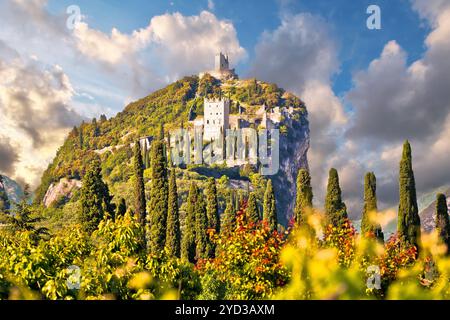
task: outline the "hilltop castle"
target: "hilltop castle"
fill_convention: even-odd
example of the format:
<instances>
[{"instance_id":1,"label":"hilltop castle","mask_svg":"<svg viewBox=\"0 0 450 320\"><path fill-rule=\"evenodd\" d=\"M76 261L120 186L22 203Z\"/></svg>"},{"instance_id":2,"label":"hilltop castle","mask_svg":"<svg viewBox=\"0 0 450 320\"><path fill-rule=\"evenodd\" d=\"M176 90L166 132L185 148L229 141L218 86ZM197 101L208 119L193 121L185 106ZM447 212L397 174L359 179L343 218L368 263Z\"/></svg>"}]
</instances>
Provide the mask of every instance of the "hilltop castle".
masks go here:
<instances>
[{"instance_id":1,"label":"hilltop castle","mask_svg":"<svg viewBox=\"0 0 450 320\"><path fill-rule=\"evenodd\" d=\"M228 55L224 55L221 51L219 53L215 55L215 68L216 69L205 72L200 73L199 76L201 79L205 74L209 74L215 78L220 80L237 79L238 77L236 73L235 74L235 69L230 69L229 64L229 59Z\"/></svg>"}]
</instances>

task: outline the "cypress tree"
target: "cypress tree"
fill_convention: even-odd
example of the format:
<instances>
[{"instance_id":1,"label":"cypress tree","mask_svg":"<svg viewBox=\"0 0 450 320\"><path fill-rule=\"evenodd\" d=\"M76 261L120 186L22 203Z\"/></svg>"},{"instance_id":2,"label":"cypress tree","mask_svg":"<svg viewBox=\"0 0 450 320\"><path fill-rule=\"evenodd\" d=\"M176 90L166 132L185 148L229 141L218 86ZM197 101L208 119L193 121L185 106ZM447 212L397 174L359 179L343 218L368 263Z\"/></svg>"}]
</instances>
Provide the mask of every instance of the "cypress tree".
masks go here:
<instances>
[{"instance_id":1,"label":"cypress tree","mask_svg":"<svg viewBox=\"0 0 450 320\"><path fill-rule=\"evenodd\" d=\"M301 224L305 222L305 217L307 213L307 210L312 208L313 194L311 184L311 178L308 170L304 169L300 169L298 173L297 180L297 185L296 204L294 210L294 217L297 224Z\"/></svg>"},{"instance_id":2,"label":"cypress tree","mask_svg":"<svg viewBox=\"0 0 450 320\"><path fill-rule=\"evenodd\" d=\"M124 198L121 198L119 204L117 208L116 215L116 217L122 216L125 215L125 214L127 210L126 202Z\"/></svg>"},{"instance_id":3,"label":"cypress tree","mask_svg":"<svg viewBox=\"0 0 450 320\"><path fill-rule=\"evenodd\" d=\"M249 196L248 201L246 212L246 216L248 223L250 223L257 224L260 219L257 201L256 196L254 192L251 192Z\"/></svg>"},{"instance_id":4,"label":"cypress tree","mask_svg":"<svg viewBox=\"0 0 450 320\"><path fill-rule=\"evenodd\" d=\"M83 149L84 145L83 131L83 127L81 126L80 125L79 136L79 141L80 149Z\"/></svg>"},{"instance_id":5,"label":"cypress tree","mask_svg":"<svg viewBox=\"0 0 450 320\"><path fill-rule=\"evenodd\" d=\"M195 261L196 243L195 228L196 210L198 194L198 190L195 182L191 182L187 200L186 216L185 217L184 228L182 236L181 251L181 258L186 261L194 263Z\"/></svg>"},{"instance_id":6,"label":"cypress tree","mask_svg":"<svg viewBox=\"0 0 450 320\"><path fill-rule=\"evenodd\" d=\"M234 207L235 211L239 211L240 209L240 196L236 190L233 194L234 196Z\"/></svg>"},{"instance_id":7,"label":"cypress tree","mask_svg":"<svg viewBox=\"0 0 450 320\"><path fill-rule=\"evenodd\" d=\"M211 243L207 232L208 228L207 225L208 221L207 216L206 207L203 195L200 190L198 190L197 203L195 213L195 230L196 252L196 259L205 259L211 257L212 253Z\"/></svg>"},{"instance_id":8,"label":"cypress tree","mask_svg":"<svg viewBox=\"0 0 450 320\"><path fill-rule=\"evenodd\" d=\"M149 152L147 148L147 143L145 140L144 144L143 153L143 167L146 169L148 169L150 166Z\"/></svg>"},{"instance_id":9,"label":"cypress tree","mask_svg":"<svg viewBox=\"0 0 450 320\"><path fill-rule=\"evenodd\" d=\"M167 222L166 241L165 245L167 250L171 256L180 257L180 225L179 216L178 199L178 195L176 181L176 173L175 169L171 169L169 177L169 186L168 207Z\"/></svg>"},{"instance_id":10,"label":"cypress tree","mask_svg":"<svg viewBox=\"0 0 450 320\"><path fill-rule=\"evenodd\" d=\"M271 179L268 179L264 196L263 211L263 215L264 219L268 222L270 229L273 231L277 229L277 216L276 207L275 196L273 188Z\"/></svg>"},{"instance_id":11,"label":"cypress tree","mask_svg":"<svg viewBox=\"0 0 450 320\"><path fill-rule=\"evenodd\" d=\"M233 194L234 193L230 192L227 199L226 206L225 210L222 217L221 229L221 233L224 234L228 235L229 234L234 230L235 226L235 208L233 202Z\"/></svg>"},{"instance_id":12,"label":"cypress tree","mask_svg":"<svg viewBox=\"0 0 450 320\"><path fill-rule=\"evenodd\" d=\"M102 180L100 164L98 161L95 161L88 169L82 180L81 197L81 221L86 232L91 232L95 230L102 219L111 212L111 197L109 193L108 187Z\"/></svg>"},{"instance_id":13,"label":"cypress tree","mask_svg":"<svg viewBox=\"0 0 450 320\"><path fill-rule=\"evenodd\" d=\"M133 163L135 179L134 182L134 191L135 207L135 211L139 222L144 228L146 221L146 208L145 187L143 173L143 164L142 160L141 147L139 141L136 141L134 148L134 159Z\"/></svg>"},{"instance_id":14,"label":"cypress tree","mask_svg":"<svg viewBox=\"0 0 450 320\"><path fill-rule=\"evenodd\" d=\"M412 160L411 147L408 141L405 141L403 148L403 154L400 162L399 185L399 192L400 198L398 216L398 234L401 240L405 244L413 245L418 248L421 233L420 226L420 218L418 213L418 209L415 185L415 180L412 165Z\"/></svg>"},{"instance_id":15,"label":"cypress tree","mask_svg":"<svg viewBox=\"0 0 450 320\"><path fill-rule=\"evenodd\" d=\"M325 201L325 211L328 222L334 226L340 226L343 220L347 218L347 212L345 203L342 201L341 190L339 183L338 173L336 169L332 168L329 172L329 176L327 189L327 193Z\"/></svg>"},{"instance_id":16,"label":"cypress tree","mask_svg":"<svg viewBox=\"0 0 450 320\"><path fill-rule=\"evenodd\" d=\"M217 193L217 189L215 179L212 177L208 179L206 188L205 192L206 200L207 221L209 229L214 229L218 235L220 231L220 221L218 205Z\"/></svg>"},{"instance_id":17,"label":"cypress tree","mask_svg":"<svg viewBox=\"0 0 450 320\"><path fill-rule=\"evenodd\" d=\"M377 206L376 185L376 178L374 172L370 172L366 174L364 184L364 206L362 215L361 228L361 232L363 236L369 234L373 234L379 241L384 242L384 236L380 224L371 220L371 215L376 214L378 210Z\"/></svg>"},{"instance_id":18,"label":"cypress tree","mask_svg":"<svg viewBox=\"0 0 450 320\"><path fill-rule=\"evenodd\" d=\"M166 160L164 152L164 143L160 140L156 140L152 142L151 151L151 181L150 198L148 212L147 236L148 246L151 252L159 252L163 251L165 244L166 228L168 205L168 188Z\"/></svg>"},{"instance_id":19,"label":"cypress tree","mask_svg":"<svg viewBox=\"0 0 450 320\"><path fill-rule=\"evenodd\" d=\"M435 218L436 228L443 243L447 244L447 252L450 252L450 226L448 210L446 196L443 194L438 194L436 202L436 214Z\"/></svg>"}]
</instances>

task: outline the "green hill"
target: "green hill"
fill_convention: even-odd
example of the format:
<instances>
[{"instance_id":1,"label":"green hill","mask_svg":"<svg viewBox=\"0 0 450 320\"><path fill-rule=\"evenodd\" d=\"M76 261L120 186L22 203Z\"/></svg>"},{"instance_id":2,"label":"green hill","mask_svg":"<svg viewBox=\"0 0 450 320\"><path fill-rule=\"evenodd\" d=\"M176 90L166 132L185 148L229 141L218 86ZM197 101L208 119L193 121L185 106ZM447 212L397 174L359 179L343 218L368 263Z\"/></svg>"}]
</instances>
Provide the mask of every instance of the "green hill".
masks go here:
<instances>
[{"instance_id":1,"label":"green hill","mask_svg":"<svg viewBox=\"0 0 450 320\"><path fill-rule=\"evenodd\" d=\"M188 115L202 115L204 97L229 97L232 101L230 113L237 113L239 106L243 106L249 116L261 105L265 105L269 110L276 107L290 107L295 111L288 117L283 119L279 126L282 133L280 152L280 157L289 169L283 171L283 163L281 167L281 172L274 178L278 183L292 189L294 177L299 166L307 166L306 153L309 146L309 131L306 107L299 98L275 85L253 79L243 80L229 80L223 83L207 75L200 79L196 76L186 77L126 106L124 110L109 120L104 116L87 123L83 123L71 131L52 162L44 173L40 184L35 193L35 203L41 203L51 184L56 184L63 178L80 180L88 164L95 158L100 158L102 165L102 174L116 199L123 197L132 204L132 196L129 192L132 176L131 165L132 151L130 145L141 137L156 135L162 123L166 132L181 126L188 126ZM241 168L189 166L185 170L178 170L177 182L183 195L184 183L193 179L201 181L210 176L220 177L226 176L223 181L231 179L234 183L223 184L223 192L233 186L243 192L246 191L246 181L253 180L249 187L259 189L258 182L265 180ZM61 207L67 202L77 202L76 191L71 199L63 196L54 206ZM280 198L286 197L285 190L279 190ZM147 183L149 174L146 169L145 175ZM283 204L291 199L280 199ZM281 210L287 210L287 204Z\"/></svg>"}]
</instances>

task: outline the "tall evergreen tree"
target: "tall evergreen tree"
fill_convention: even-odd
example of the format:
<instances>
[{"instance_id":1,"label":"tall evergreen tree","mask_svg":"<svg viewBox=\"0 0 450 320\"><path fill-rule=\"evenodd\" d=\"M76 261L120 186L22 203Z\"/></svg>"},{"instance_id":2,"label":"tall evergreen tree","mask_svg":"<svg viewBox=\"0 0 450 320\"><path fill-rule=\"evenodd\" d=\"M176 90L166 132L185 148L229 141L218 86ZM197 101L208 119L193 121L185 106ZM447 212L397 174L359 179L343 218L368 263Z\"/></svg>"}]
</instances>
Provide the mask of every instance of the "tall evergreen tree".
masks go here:
<instances>
[{"instance_id":1,"label":"tall evergreen tree","mask_svg":"<svg viewBox=\"0 0 450 320\"><path fill-rule=\"evenodd\" d=\"M447 244L447 252L450 252L450 227L449 216L446 197L444 194L438 194L436 202L436 214L435 218L436 228L443 243Z\"/></svg>"},{"instance_id":2,"label":"tall evergreen tree","mask_svg":"<svg viewBox=\"0 0 450 320\"><path fill-rule=\"evenodd\" d=\"M327 193L325 201L325 212L327 217L328 223L334 226L339 226L347 216L347 211L345 203L342 201L341 190L339 183L338 173L336 169L332 168L329 172L329 176L327 189Z\"/></svg>"},{"instance_id":3,"label":"tall evergreen tree","mask_svg":"<svg viewBox=\"0 0 450 320\"><path fill-rule=\"evenodd\" d=\"M297 180L297 185L296 204L294 210L294 216L297 224L301 224L305 222L305 217L307 213L307 210L312 208L313 194L311 184L311 178L308 170L304 169L300 169L298 173Z\"/></svg>"},{"instance_id":4,"label":"tall evergreen tree","mask_svg":"<svg viewBox=\"0 0 450 320\"><path fill-rule=\"evenodd\" d=\"M163 141L159 140L153 140L151 148L151 181L150 198L148 212L147 237L148 243L148 247L151 252L161 252L164 248L165 244L166 228L168 205L168 188L166 160Z\"/></svg>"},{"instance_id":5,"label":"tall evergreen tree","mask_svg":"<svg viewBox=\"0 0 450 320\"><path fill-rule=\"evenodd\" d=\"M220 220L218 204L217 193L217 189L215 179L212 177L208 179L206 188L205 192L206 202L207 217L208 221L207 221L209 229L214 229L217 235L220 231Z\"/></svg>"},{"instance_id":6,"label":"tall evergreen tree","mask_svg":"<svg viewBox=\"0 0 450 320\"><path fill-rule=\"evenodd\" d=\"M235 211L239 211L240 210L241 202L240 204L241 200L239 193L236 191L234 192L233 193L234 203L234 207Z\"/></svg>"},{"instance_id":7,"label":"tall evergreen tree","mask_svg":"<svg viewBox=\"0 0 450 320\"><path fill-rule=\"evenodd\" d=\"M91 232L95 230L102 219L112 213L111 198L108 187L102 180L100 164L98 161L94 161L92 165L88 169L82 180L81 197L81 221L86 232Z\"/></svg>"},{"instance_id":8,"label":"tall evergreen tree","mask_svg":"<svg viewBox=\"0 0 450 320\"><path fill-rule=\"evenodd\" d=\"M246 212L246 217L248 222L251 223L256 224L258 223L260 219L258 206L256 196L254 192L251 192L249 196L248 201Z\"/></svg>"},{"instance_id":9,"label":"tall evergreen tree","mask_svg":"<svg viewBox=\"0 0 450 320\"><path fill-rule=\"evenodd\" d=\"M226 234L227 235L231 233L234 230L235 226L235 208L233 202L233 194L234 193L230 192L227 198L225 211L224 212L222 216L221 231L222 234Z\"/></svg>"},{"instance_id":10,"label":"tall evergreen tree","mask_svg":"<svg viewBox=\"0 0 450 320\"><path fill-rule=\"evenodd\" d=\"M78 136L79 141L79 145L80 149L83 149L84 147L84 141L83 132L83 128L81 125L80 128L78 132L79 132L79 138Z\"/></svg>"},{"instance_id":11,"label":"tall evergreen tree","mask_svg":"<svg viewBox=\"0 0 450 320\"><path fill-rule=\"evenodd\" d=\"M263 209L263 218L268 222L269 226L272 231L277 229L277 220L276 201L271 179L268 179L264 196Z\"/></svg>"},{"instance_id":12,"label":"tall evergreen tree","mask_svg":"<svg viewBox=\"0 0 450 320\"><path fill-rule=\"evenodd\" d=\"M362 216L361 227L361 231L362 235L366 235L371 234L380 241L384 243L384 236L380 224L374 221L373 222L373 217L378 211L377 205L376 186L376 178L374 172L370 172L366 174L364 184L364 206Z\"/></svg>"},{"instance_id":13,"label":"tall evergreen tree","mask_svg":"<svg viewBox=\"0 0 450 320\"><path fill-rule=\"evenodd\" d=\"M134 188L135 210L137 218L140 224L144 227L146 223L146 206L145 187L143 173L143 166L140 141L136 141L134 148L134 158L133 165L135 178L134 181Z\"/></svg>"},{"instance_id":14,"label":"tall evergreen tree","mask_svg":"<svg viewBox=\"0 0 450 320\"><path fill-rule=\"evenodd\" d=\"M124 198L121 198L118 207L117 205L116 217L123 216L124 216L127 210L126 202Z\"/></svg>"},{"instance_id":15,"label":"tall evergreen tree","mask_svg":"<svg viewBox=\"0 0 450 320\"><path fill-rule=\"evenodd\" d=\"M196 251L196 259L205 259L211 257L212 253L211 243L208 234L206 205L204 199L203 195L200 190L198 190L197 203L195 213L195 229Z\"/></svg>"},{"instance_id":16,"label":"tall evergreen tree","mask_svg":"<svg viewBox=\"0 0 450 320\"><path fill-rule=\"evenodd\" d=\"M168 205L167 226L166 237L166 241L165 245L167 250L171 256L180 257L180 243L181 239L180 228L179 212L178 203L178 195L176 181L176 173L175 169L171 169L169 177L169 188Z\"/></svg>"},{"instance_id":17,"label":"tall evergreen tree","mask_svg":"<svg viewBox=\"0 0 450 320\"><path fill-rule=\"evenodd\" d=\"M100 129L97 122L96 118L93 118L92 123L94 127L93 134L94 137L96 137L100 136Z\"/></svg>"},{"instance_id":18,"label":"tall evergreen tree","mask_svg":"<svg viewBox=\"0 0 450 320\"><path fill-rule=\"evenodd\" d=\"M150 166L149 152L147 148L147 142L144 143L143 154L143 167L146 169L148 169Z\"/></svg>"},{"instance_id":19,"label":"tall evergreen tree","mask_svg":"<svg viewBox=\"0 0 450 320\"><path fill-rule=\"evenodd\" d=\"M187 204L186 213L184 224L184 229L182 234L181 253L181 257L184 261L195 262L196 244L195 228L196 212L196 208L198 201L198 190L197 186L195 182L191 182L187 200Z\"/></svg>"},{"instance_id":20,"label":"tall evergreen tree","mask_svg":"<svg viewBox=\"0 0 450 320\"><path fill-rule=\"evenodd\" d=\"M418 248L421 233L420 226L420 218L418 213L418 209L414 175L412 165L412 158L411 147L408 141L404 141L402 158L400 162L399 185L399 192L400 198L398 216L398 234L401 240L405 244L415 245Z\"/></svg>"}]
</instances>

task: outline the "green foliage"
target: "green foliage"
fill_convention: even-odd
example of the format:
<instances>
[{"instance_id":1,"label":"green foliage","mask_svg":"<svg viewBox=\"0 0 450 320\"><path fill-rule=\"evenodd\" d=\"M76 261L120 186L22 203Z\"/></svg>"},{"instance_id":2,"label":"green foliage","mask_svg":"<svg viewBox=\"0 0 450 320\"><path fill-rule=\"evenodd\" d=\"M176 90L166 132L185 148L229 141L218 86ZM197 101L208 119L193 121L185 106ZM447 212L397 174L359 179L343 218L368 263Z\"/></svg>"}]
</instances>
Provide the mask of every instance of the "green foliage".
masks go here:
<instances>
[{"instance_id":1,"label":"green foliage","mask_svg":"<svg viewBox=\"0 0 450 320\"><path fill-rule=\"evenodd\" d=\"M246 212L246 218L249 224L251 225L255 225L260 221L260 217L259 212L256 196L252 191L249 196L248 201Z\"/></svg>"},{"instance_id":2,"label":"green foliage","mask_svg":"<svg viewBox=\"0 0 450 320\"><path fill-rule=\"evenodd\" d=\"M446 196L443 194L438 194L436 201L436 215L435 219L436 225L436 229L439 234L440 238L447 246L447 251L450 252L450 227L449 216L448 212Z\"/></svg>"},{"instance_id":3,"label":"green foliage","mask_svg":"<svg viewBox=\"0 0 450 320\"><path fill-rule=\"evenodd\" d=\"M102 180L100 165L98 162L94 162L83 178L81 192L81 221L85 231L90 233L96 229L102 219L108 216L108 214L114 212L111 203L111 198L108 187Z\"/></svg>"},{"instance_id":4,"label":"green foliage","mask_svg":"<svg viewBox=\"0 0 450 320\"><path fill-rule=\"evenodd\" d=\"M231 233L234 230L235 226L235 210L233 200L233 193L229 191L226 202L226 207L224 212L222 216L221 229L221 233L226 235Z\"/></svg>"},{"instance_id":5,"label":"green foliage","mask_svg":"<svg viewBox=\"0 0 450 320\"><path fill-rule=\"evenodd\" d=\"M174 259L163 253L159 255L144 255L142 250L144 229L135 218L127 214L114 220L103 220L96 231L90 235L83 232L80 226L74 226L48 240L41 240L36 245L31 242L29 231L21 231L13 235L1 232L0 257L10 257L0 260L0 298L5 298L54 299L193 299L200 293L200 278L190 265L183 264L179 259ZM70 265L79 268L81 277L72 279L80 285L78 289L67 286L71 278Z\"/></svg>"},{"instance_id":6,"label":"green foliage","mask_svg":"<svg viewBox=\"0 0 450 320\"><path fill-rule=\"evenodd\" d=\"M117 217L125 215L126 211L127 213L127 208L125 199L123 198L121 198L119 203L117 207L116 216Z\"/></svg>"},{"instance_id":7,"label":"green foliage","mask_svg":"<svg viewBox=\"0 0 450 320\"><path fill-rule=\"evenodd\" d=\"M266 220L269 226L272 231L277 229L277 214L276 209L275 196L272 184L272 182L269 178L266 189L264 196L263 211L263 219Z\"/></svg>"},{"instance_id":8,"label":"green foliage","mask_svg":"<svg viewBox=\"0 0 450 320\"><path fill-rule=\"evenodd\" d=\"M195 205L195 231L196 253L196 260L205 259L211 257L213 253L208 233L208 231L206 205L200 190L198 190L197 201Z\"/></svg>"},{"instance_id":9,"label":"green foliage","mask_svg":"<svg viewBox=\"0 0 450 320\"><path fill-rule=\"evenodd\" d=\"M198 202L198 198L199 192L197 186L195 182L191 182L188 196L187 201L187 207L185 219L184 224L184 229L182 234L181 255L182 259L187 262L195 262L196 242L195 228L196 220L195 222L196 214L196 206Z\"/></svg>"},{"instance_id":10,"label":"green foliage","mask_svg":"<svg viewBox=\"0 0 450 320\"><path fill-rule=\"evenodd\" d=\"M361 227L361 231L362 235L376 238L380 241L384 241L384 236L380 224L376 220L376 215L378 210L377 206L376 185L376 178L374 172L370 172L366 174L364 184L364 206L362 216Z\"/></svg>"},{"instance_id":11,"label":"green foliage","mask_svg":"<svg viewBox=\"0 0 450 320\"><path fill-rule=\"evenodd\" d=\"M311 178L308 170L304 169L300 169L297 176L297 185L296 200L296 204L294 210L294 216L297 224L301 224L305 223L305 220L308 209L311 209L313 205L312 202L313 198L313 194L311 184Z\"/></svg>"},{"instance_id":12,"label":"green foliage","mask_svg":"<svg viewBox=\"0 0 450 320\"><path fill-rule=\"evenodd\" d=\"M167 222L166 239L166 250L170 256L180 257L180 245L181 237L180 224L178 202L178 195L176 181L176 173L175 169L171 169L169 177L169 185L168 208Z\"/></svg>"},{"instance_id":13,"label":"green foliage","mask_svg":"<svg viewBox=\"0 0 450 320\"><path fill-rule=\"evenodd\" d=\"M166 161L164 144L162 140L156 140L152 142L151 151L151 177L150 200L148 206L147 237L149 252L159 252L164 249L165 243L167 217L168 205L168 185Z\"/></svg>"},{"instance_id":14,"label":"green foliage","mask_svg":"<svg viewBox=\"0 0 450 320\"><path fill-rule=\"evenodd\" d=\"M342 223L347 219L347 211L345 203L342 201L341 190L339 183L339 179L338 174L336 169L332 168L329 172L329 176L327 188L327 192L325 202L325 212L328 219L328 222L334 226L338 226Z\"/></svg>"},{"instance_id":15,"label":"green foliage","mask_svg":"<svg viewBox=\"0 0 450 320\"><path fill-rule=\"evenodd\" d=\"M13 233L18 232L28 232L30 239L33 243L37 242L42 238L49 235L49 230L45 227L39 227L38 224L41 220L33 211L33 207L29 205L25 197L20 203L16 204L11 214L0 213L0 224L2 221L7 225L3 227L9 231Z\"/></svg>"},{"instance_id":16,"label":"green foliage","mask_svg":"<svg viewBox=\"0 0 450 320\"><path fill-rule=\"evenodd\" d=\"M236 227L231 234L220 236L217 240L217 251L214 259L200 261L197 266L202 277L202 283L211 282L211 273L216 277L212 285L216 288L211 295L226 299L266 299L270 297L276 288L284 285L288 279L288 271L279 264L279 249L283 246L284 240L281 234L272 231L267 224L262 224L260 228L256 228L246 222L245 215L246 206L244 203L243 210L236 213Z\"/></svg>"},{"instance_id":17,"label":"green foliage","mask_svg":"<svg viewBox=\"0 0 450 320\"><path fill-rule=\"evenodd\" d=\"M419 246L419 241L421 232L420 227L420 218L418 212L417 199L415 185L415 180L412 165L411 147L408 141L404 141L402 158L400 162L399 185L399 192L400 196L398 216L398 224L397 229L399 237L403 243L413 245L417 247Z\"/></svg>"},{"instance_id":18,"label":"green foliage","mask_svg":"<svg viewBox=\"0 0 450 320\"><path fill-rule=\"evenodd\" d=\"M135 179L134 180L134 186L135 212L141 225L145 225L146 217L146 206L145 187L143 174L144 170L144 166L141 151L141 147L139 141L136 141L134 148L134 158L133 162L134 174Z\"/></svg>"},{"instance_id":19,"label":"green foliage","mask_svg":"<svg viewBox=\"0 0 450 320\"><path fill-rule=\"evenodd\" d=\"M216 233L220 233L220 220L218 204L217 193L217 189L215 179L212 177L208 179L205 191L206 204L207 216L208 220L207 224L209 229L213 229Z\"/></svg>"}]
</instances>

